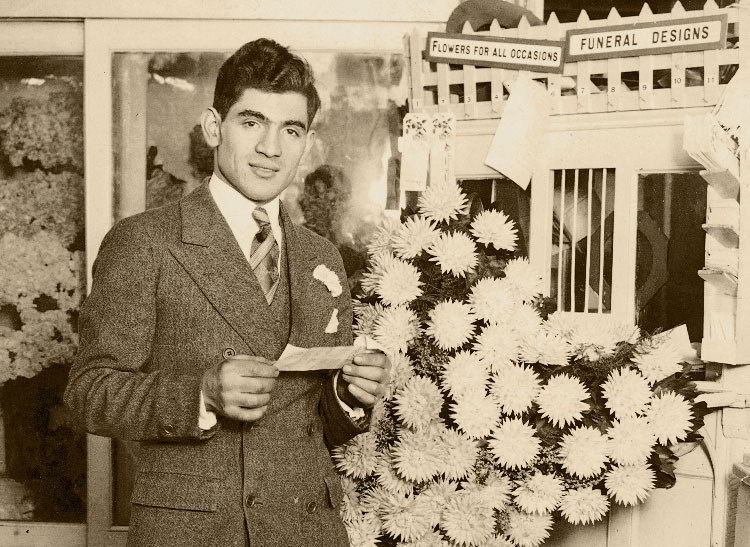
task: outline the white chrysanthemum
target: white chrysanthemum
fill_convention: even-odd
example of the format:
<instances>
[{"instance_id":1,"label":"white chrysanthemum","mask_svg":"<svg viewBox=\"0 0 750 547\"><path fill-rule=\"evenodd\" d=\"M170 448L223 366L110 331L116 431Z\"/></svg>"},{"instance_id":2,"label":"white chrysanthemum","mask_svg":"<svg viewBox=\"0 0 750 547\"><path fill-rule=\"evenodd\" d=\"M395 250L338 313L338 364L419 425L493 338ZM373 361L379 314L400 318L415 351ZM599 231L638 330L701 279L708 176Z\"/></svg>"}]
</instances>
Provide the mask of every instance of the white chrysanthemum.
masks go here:
<instances>
[{"instance_id":1,"label":"white chrysanthemum","mask_svg":"<svg viewBox=\"0 0 750 547\"><path fill-rule=\"evenodd\" d=\"M431 245L428 251L432 256L430 260L437 263L440 267L443 274L451 274L458 277L462 277L476 266L478 259L475 245L471 238L465 234L460 232L454 232L452 233L442 233L440 237Z\"/></svg>"},{"instance_id":2,"label":"white chrysanthemum","mask_svg":"<svg viewBox=\"0 0 750 547\"><path fill-rule=\"evenodd\" d=\"M597 522L605 516L609 508L609 502L606 496L601 492L590 487L583 487L576 489L568 490L560 502L560 509L563 516L567 521L575 525L580 524L588 524Z\"/></svg>"},{"instance_id":3,"label":"white chrysanthemum","mask_svg":"<svg viewBox=\"0 0 750 547\"><path fill-rule=\"evenodd\" d=\"M590 406L584 401L590 397L586 388L579 379L565 374L560 374L550 378L545 386L543 386L537 397L537 402L542 415L548 419L555 426L566 426L582 419L584 411Z\"/></svg>"},{"instance_id":4,"label":"white chrysanthemum","mask_svg":"<svg viewBox=\"0 0 750 547\"><path fill-rule=\"evenodd\" d=\"M440 348L447 350L459 348L467 341L474 331L474 322L476 318L469 305L449 299L439 303L430 311L428 325L425 332L433 337Z\"/></svg>"},{"instance_id":5,"label":"white chrysanthemum","mask_svg":"<svg viewBox=\"0 0 750 547\"><path fill-rule=\"evenodd\" d=\"M473 396L484 393L489 376L488 370L480 361L475 354L467 351L458 351L444 366L442 372L442 384L445 390L449 391L454 399L458 400L466 396Z\"/></svg>"},{"instance_id":6,"label":"white chrysanthemum","mask_svg":"<svg viewBox=\"0 0 750 547\"><path fill-rule=\"evenodd\" d=\"M528 303L521 303L514 307L510 321L507 325L517 332L520 339L528 339L534 337L540 331L542 323L542 319L539 312L535 307Z\"/></svg>"},{"instance_id":7,"label":"white chrysanthemum","mask_svg":"<svg viewBox=\"0 0 750 547\"><path fill-rule=\"evenodd\" d=\"M433 220L439 223L453 219L457 219L460 214L464 214L468 208L468 200L459 187L455 182L450 181L444 184L430 185L420 196L418 202L418 211L428 219Z\"/></svg>"},{"instance_id":8,"label":"white chrysanthemum","mask_svg":"<svg viewBox=\"0 0 750 547\"><path fill-rule=\"evenodd\" d=\"M374 304L364 304L354 300L353 307L353 311L355 320L355 324L353 328L353 332L355 336L373 336L376 321L384 309L383 305L379 302Z\"/></svg>"},{"instance_id":9,"label":"white chrysanthemum","mask_svg":"<svg viewBox=\"0 0 750 547\"><path fill-rule=\"evenodd\" d=\"M527 513L542 514L553 511L557 506L564 492L564 488L562 480L554 475L547 475L537 471L535 474L523 481L513 493L516 505Z\"/></svg>"},{"instance_id":10,"label":"white chrysanthemum","mask_svg":"<svg viewBox=\"0 0 750 547\"><path fill-rule=\"evenodd\" d=\"M590 478L601 472L605 467L608 455L608 438L597 429L587 426L583 426L572 429L561 438L560 445L560 455L563 459L562 466L569 474L581 478Z\"/></svg>"},{"instance_id":11,"label":"white chrysanthemum","mask_svg":"<svg viewBox=\"0 0 750 547\"><path fill-rule=\"evenodd\" d=\"M440 234L434 222L419 215L412 215L401 225L401 229L397 232L393 238L393 247L398 256L404 259L409 259L417 256L431 245Z\"/></svg>"},{"instance_id":12,"label":"white chrysanthemum","mask_svg":"<svg viewBox=\"0 0 750 547\"><path fill-rule=\"evenodd\" d=\"M499 471L493 471L486 480L484 487L481 493L484 497L487 503L494 509L503 509L509 501L512 488L510 479Z\"/></svg>"},{"instance_id":13,"label":"white chrysanthemum","mask_svg":"<svg viewBox=\"0 0 750 547\"><path fill-rule=\"evenodd\" d=\"M614 421L607 431L609 456L616 463L622 465L631 465L645 463L651 454L652 448L656 442L656 438L650 425L645 417L625 417Z\"/></svg>"},{"instance_id":14,"label":"white chrysanthemum","mask_svg":"<svg viewBox=\"0 0 750 547\"><path fill-rule=\"evenodd\" d=\"M443 445L445 450L441 467L441 471L447 479L458 480L465 478L469 475L476 460L478 452L476 441L456 430L450 429L446 429L443 433L442 437Z\"/></svg>"},{"instance_id":15,"label":"white chrysanthemum","mask_svg":"<svg viewBox=\"0 0 750 547\"><path fill-rule=\"evenodd\" d=\"M549 315L543 326L550 333L561 337L569 342L575 355L579 357L585 357L594 362L601 357L612 355L620 342L635 343L640 333L639 328L631 324L618 321L615 317L607 314L587 314L563 312L556 312Z\"/></svg>"},{"instance_id":16,"label":"white chrysanthemum","mask_svg":"<svg viewBox=\"0 0 750 547\"><path fill-rule=\"evenodd\" d=\"M429 426L432 421L438 418L443 402L443 398L439 388L433 381L428 378L413 375L397 393L394 398L396 413L403 423L414 429L423 429Z\"/></svg>"},{"instance_id":17,"label":"white chrysanthemum","mask_svg":"<svg viewBox=\"0 0 750 547\"><path fill-rule=\"evenodd\" d=\"M431 517L431 525L436 526L439 522L442 511L448 500L457 490L457 483L449 480L439 478L430 483L429 487L419 494L419 499L428 504Z\"/></svg>"},{"instance_id":18,"label":"white chrysanthemum","mask_svg":"<svg viewBox=\"0 0 750 547\"><path fill-rule=\"evenodd\" d=\"M560 337L544 331L537 331L533 336L523 338L520 348L520 360L527 363L538 363L546 365L559 366L566 366L572 354L572 349L567 341Z\"/></svg>"},{"instance_id":19,"label":"white chrysanthemum","mask_svg":"<svg viewBox=\"0 0 750 547\"><path fill-rule=\"evenodd\" d=\"M498 324L490 324L485 326L482 330L476 337L476 342L472 345L472 350L476 353L480 360L494 372L517 361L520 347L520 342L516 332L512 330L508 330L505 326Z\"/></svg>"},{"instance_id":20,"label":"white chrysanthemum","mask_svg":"<svg viewBox=\"0 0 750 547\"><path fill-rule=\"evenodd\" d=\"M478 547L514 547L514 544L503 536L492 536L484 542L478 545Z\"/></svg>"},{"instance_id":21,"label":"white chrysanthemum","mask_svg":"<svg viewBox=\"0 0 750 547\"><path fill-rule=\"evenodd\" d=\"M410 342L416 338L419 334L418 319L415 313L404 306L385 308L376 321L374 329L373 337L378 344L385 348L387 352L406 352Z\"/></svg>"},{"instance_id":22,"label":"white chrysanthemum","mask_svg":"<svg viewBox=\"0 0 750 547\"><path fill-rule=\"evenodd\" d=\"M693 413L689 403L682 395L669 391L665 391L653 398L646 414L646 418L650 425L659 443L664 445L682 440L692 428Z\"/></svg>"},{"instance_id":23,"label":"white chrysanthemum","mask_svg":"<svg viewBox=\"0 0 750 547\"><path fill-rule=\"evenodd\" d=\"M550 514L537 515L513 510L508 513L508 524L505 533L517 547L539 547L549 536L550 531L553 522Z\"/></svg>"},{"instance_id":24,"label":"white chrysanthemum","mask_svg":"<svg viewBox=\"0 0 750 547\"><path fill-rule=\"evenodd\" d=\"M377 455L375 441L375 435L369 431L356 436L346 444L335 447L333 451L333 455L336 462L336 467L347 476L356 479L362 479L374 472L377 461Z\"/></svg>"},{"instance_id":25,"label":"white chrysanthemum","mask_svg":"<svg viewBox=\"0 0 750 547\"><path fill-rule=\"evenodd\" d=\"M375 293L380 283L383 273L393 265L398 260L389 250L381 250L371 256L369 267L361 279L361 285L363 293L367 295L371 295Z\"/></svg>"},{"instance_id":26,"label":"white chrysanthemum","mask_svg":"<svg viewBox=\"0 0 750 547\"><path fill-rule=\"evenodd\" d=\"M499 409L497 404L491 399L480 393L475 397L465 397L452 404L450 408L451 416L454 421L460 430L473 439L479 439L488 435L499 417Z\"/></svg>"},{"instance_id":27,"label":"white chrysanthemum","mask_svg":"<svg viewBox=\"0 0 750 547\"><path fill-rule=\"evenodd\" d=\"M410 542L398 542L396 547L451 547L447 540L444 540L441 534L434 530L428 530L422 537Z\"/></svg>"},{"instance_id":28,"label":"white chrysanthemum","mask_svg":"<svg viewBox=\"0 0 750 547\"><path fill-rule=\"evenodd\" d=\"M419 501L414 497L409 496L404 498L392 498L383 503L380 512L384 530L390 534L394 539L406 541L414 541L426 533L430 528L429 504Z\"/></svg>"},{"instance_id":29,"label":"white chrysanthemum","mask_svg":"<svg viewBox=\"0 0 750 547\"><path fill-rule=\"evenodd\" d=\"M408 303L422 295L420 276L419 270L413 265L398 259L394 259L383 271L378 280L376 292L386 305L395 306Z\"/></svg>"},{"instance_id":30,"label":"white chrysanthemum","mask_svg":"<svg viewBox=\"0 0 750 547\"><path fill-rule=\"evenodd\" d=\"M654 471L645 464L638 464L634 465L622 465L613 467L605 476L605 485L610 497L614 498L616 502L625 505L635 505L644 501L654 487L655 483L655 476Z\"/></svg>"},{"instance_id":31,"label":"white chrysanthemum","mask_svg":"<svg viewBox=\"0 0 750 547\"><path fill-rule=\"evenodd\" d=\"M393 248L393 242L395 237L401 229L401 223L399 219L391 217L384 217L381 225L375 231L367 246L368 253L371 257L383 252L390 253Z\"/></svg>"},{"instance_id":32,"label":"white chrysanthemum","mask_svg":"<svg viewBox=\"0 0 750 547\"><path fill-rule=\"evenodd\" d=\"M506 215L502 211L486 210L479 213L471 223L471 233L476 237L477 241L487 246L492 245L496 250L504 249L510 251L515 250L518 233L514 222Z\"/></svg>"},{"instance_id":33,"label":"white chrysanthemum","mask_svg":"<svg viewBox=\"0 0 750 547\"><path fill-rule=\"evenodd\" d=\"M477 281L472 288L469 298L469 302L476 315L480 318L491 323L499 323L508 324L512 319L512 313L518 301L510 285L502 280L490 277L485 277Z\"/></svg>"},{"instance_id":34,"label":"white chrysanthemum","mask_svg":"<svg viewBox=\"0 0 750 547\"><path fill-rule=\"evenodd\" d=\"M348 477L344 476L340 476L343 493L343 498L341 506L341 514L343 522L350 522L361 518L363 514L362 508L359 502L359 496L356 490L356 482Z\"/></svg>"},{"instance_id":35,"label":"white chrysanthemum","mask_svg":"<svg viewBox=\"0 0 750 547\"><path fill-rule=\"evenodd\" d=\"M381 506L388 500L395 496L398 497L402 497L407 494L399 494L389 491L382 486L374 486L374 487L363 492L360 497L360 506L364 514L379 514Z\"/></svg>"},{"instance_id":36,"label":"white chrysanthemum","mask_svg":"<svg viewBox=\"0 0 750 547\"><path fill-rule=\"evenodd\" d=\"M510 418L502 421L498 427L492 431L492 436L489 442L490 449L495 460L506 468L519 469L529 465L536 457L539 451L540 441L534 434L536 429L519 418Z\"/></svg>"},{"instance_id":37,"label":"white chrysanthemum","mask_svg":"<svg viewBox=\"0 0 750 547\"><path fill-rule=\"evenodd\" d=\"M449 499L443 511L440 524L441 528L452 542L457 546L474 546L489 538L493 533L495 522L492 509L481 496L470 493L463 494L460 492Z\"/></svg>"},{"instance_id":38,"label":"white chrysanthemum","mask_svg":"<svg viewBox=\"0 0 750 547\"><path fill-rule=\"evenodd\" d=\"M409 379L413 377L413 372L409 357L405 353L399 352L388 353L388 357L391 364L389 379L389 385L392 392L404 386ZM391 393L387 393L386 398L390 397Z\"/></svg>"},{"instance_id":39,"label":"white chrysanthemum","mask_svg":"<svg viewBox=\"0 0 750 547\"><path fill-rule=\"evenodd\" d=\"M501 368L493 375L490 387L490 396L498 402L504 414L519 415L528 410L538 394L541 386L539 378L532 368L521 365L510 365Z\"/></svg>"},{"instance_id":40,"label":"white chrysanthemum","mask_svg":"<svg viewBox=\"0 0 750 547\"><path fill-rule=\"evenodd\" d=\"M652 392L648 383L638 371L627 367L621 367L610 372L608 378L602 385L602 395L606 401L606 406L617 418L640 415L644 413L651 398Z\"/></svg>"},{"instance_id":41,"label":"white chrysanthemum","mask_svg":"<svg viewBox=\"0 0 750 547\"><path fill-rule=\"evenodd\" d=\"M391 450L393 466L397 473L406 480L417 483L428 481L440 472L444 455L444 447L434 437L423 432L407 431L401 431L399 438Z\"/></svg>"},{"instance_id":42,"label":"white chrysanthemum","mask_svg":"<svg viewBox=\"0 0 750 547\"><path fill-rule=\"evenodd\" d=\"M670 339L652 340L640 344L636 349L633 356L633 362L638 368L649 383L653 384L665 378L682 370L682 356Z\"/></svg>"},{"instance_id":43,"label":"white chrysanthemum","mask_svg":"<svg viewBox=\"0 0 750 547\"><path fill-rule=\"evenodd\" d=\"M393 462L390 453L385 453L379 455L375 473L377 478L378 484L383 487L386 491L399 496L403 496L411 494L413 490L413 485L405 480L397 474L393 466ZM361 504L365 505L365 500L363 499Z\"/></svg>"},{"instance_id":44,"label":"white chrysanthemum","mask_svg":"<svg viewBox=\"0 0 750 547\"><path fill-rule=\"evenodd\" d=\"M344 522L349 539L350 547L377 547L378 543L378 539L382 532L380 520L374 515L370 514L366 514L361 517L351 521Z\"/></svg>"},{"instance_id":45,"label":"white chrysanthemum","mask_svg":"<svg viewBox=\"0 0 750 547\"><path fill-rule=\"evenodd\" d=\"M543 291L543 277L540 271L533 267L526 258L518 258L508 261L504 270L505 275L504 279L513 289L517 294L517 299L523 302L530 302Z\"/></svg>"}]
</instances>

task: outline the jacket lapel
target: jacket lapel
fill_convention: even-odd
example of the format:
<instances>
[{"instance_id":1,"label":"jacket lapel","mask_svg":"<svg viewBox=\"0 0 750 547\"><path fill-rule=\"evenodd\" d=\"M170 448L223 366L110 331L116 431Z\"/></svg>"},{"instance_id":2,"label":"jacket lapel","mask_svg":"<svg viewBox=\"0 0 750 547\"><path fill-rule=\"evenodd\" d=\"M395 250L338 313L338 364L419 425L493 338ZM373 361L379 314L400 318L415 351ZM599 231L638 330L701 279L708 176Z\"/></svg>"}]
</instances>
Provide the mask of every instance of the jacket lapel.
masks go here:
<instances>
[{"instance_id":1,"label":"jacket lapel","mask_svg":"<svg viewBox=\"0 0 750 547\"><path fill-rule=\"evenodd\" d=\"M170 252L183 267L213 306L256 355L264 355L273 345L274 334L270 326L273 322L269 308L261 288L227 223L211 197L208 186L205 182L181 202L182 242L170 248Z\"/></svg>"}]
</instances>

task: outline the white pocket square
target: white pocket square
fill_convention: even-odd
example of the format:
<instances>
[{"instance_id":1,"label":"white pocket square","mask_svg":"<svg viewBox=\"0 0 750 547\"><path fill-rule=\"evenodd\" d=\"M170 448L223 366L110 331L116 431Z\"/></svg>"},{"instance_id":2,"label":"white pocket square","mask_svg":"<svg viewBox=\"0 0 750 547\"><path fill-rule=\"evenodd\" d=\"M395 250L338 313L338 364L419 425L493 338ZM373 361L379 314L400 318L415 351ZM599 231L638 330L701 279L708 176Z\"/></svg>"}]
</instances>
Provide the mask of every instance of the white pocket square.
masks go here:
<instances>
[{"instance_id":1,"label":"white pocket square","mask_svg":"<svg viewBox=\"0 0 750 547\"><path fill-rule=\"evenodd\" d=\"M338 316L338 309L334 309L332 313L331 317L326 327L324 332L327 334L336 333L338 329L339 324L337 314Z\"/></svg>"}]
</instances>

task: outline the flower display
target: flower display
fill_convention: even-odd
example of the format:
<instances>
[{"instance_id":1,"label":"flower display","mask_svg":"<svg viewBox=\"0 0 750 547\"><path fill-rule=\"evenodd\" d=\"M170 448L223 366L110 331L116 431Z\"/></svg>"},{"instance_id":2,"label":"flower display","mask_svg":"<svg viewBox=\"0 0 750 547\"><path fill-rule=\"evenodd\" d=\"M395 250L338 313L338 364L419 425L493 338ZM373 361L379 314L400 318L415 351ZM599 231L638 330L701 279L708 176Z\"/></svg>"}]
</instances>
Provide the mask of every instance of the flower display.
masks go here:
<instances>
[{"instance_id":1,"label":"flower display","mask_svg":"<svg viewBox=\"0 0 750 547\"><path fill-rule=\"evenodd\" d=\"M539 547L550 537L556 519L583 526L603 519L613 504L640 504L654 488L672 485L674 457L668 445L696 439L706 411L705 403L695 404L694 369L678 360L670 345L608 315L554 312L542 296L542 277L527 260L512 253L519 233L503 213L483 212L451 185L444 185L421 194L417 211L405 216L399 228L391 222L374 236L362 291L354 306L356 334L371 337L387 351L393 365L384 401L375 407L367 442L355 439L334 453L338 468L348 481L342 511L353 544L370 545L375 532L380 546Z\"/></svg>"}]
</instances>

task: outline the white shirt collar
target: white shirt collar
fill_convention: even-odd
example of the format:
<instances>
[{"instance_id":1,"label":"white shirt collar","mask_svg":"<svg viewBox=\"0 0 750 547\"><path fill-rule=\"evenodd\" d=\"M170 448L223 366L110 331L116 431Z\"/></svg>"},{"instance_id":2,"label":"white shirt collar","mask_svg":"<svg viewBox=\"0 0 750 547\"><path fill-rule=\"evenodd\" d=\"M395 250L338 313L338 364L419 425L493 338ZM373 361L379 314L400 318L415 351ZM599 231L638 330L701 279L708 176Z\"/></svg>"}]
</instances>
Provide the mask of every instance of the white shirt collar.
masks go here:
<instances>
[{"instance_id":1,"label":"white shirt collar","mask_svg":"<svg viewBox=\"0 0 750 547\"><path fill-rule=\"evenodd\" d=\"M252 211L256 208L257 204L243 195L233 187L223 181L212 173L208 184L208 188L218 208L226 220L246 258L249 259L252 241L259 229L257 224L252 215ZM280 198L278 196L263 206L268 214L273 234L279 244L282 240L282 232L279 217Z\"/></svg>"}]
</instances>

